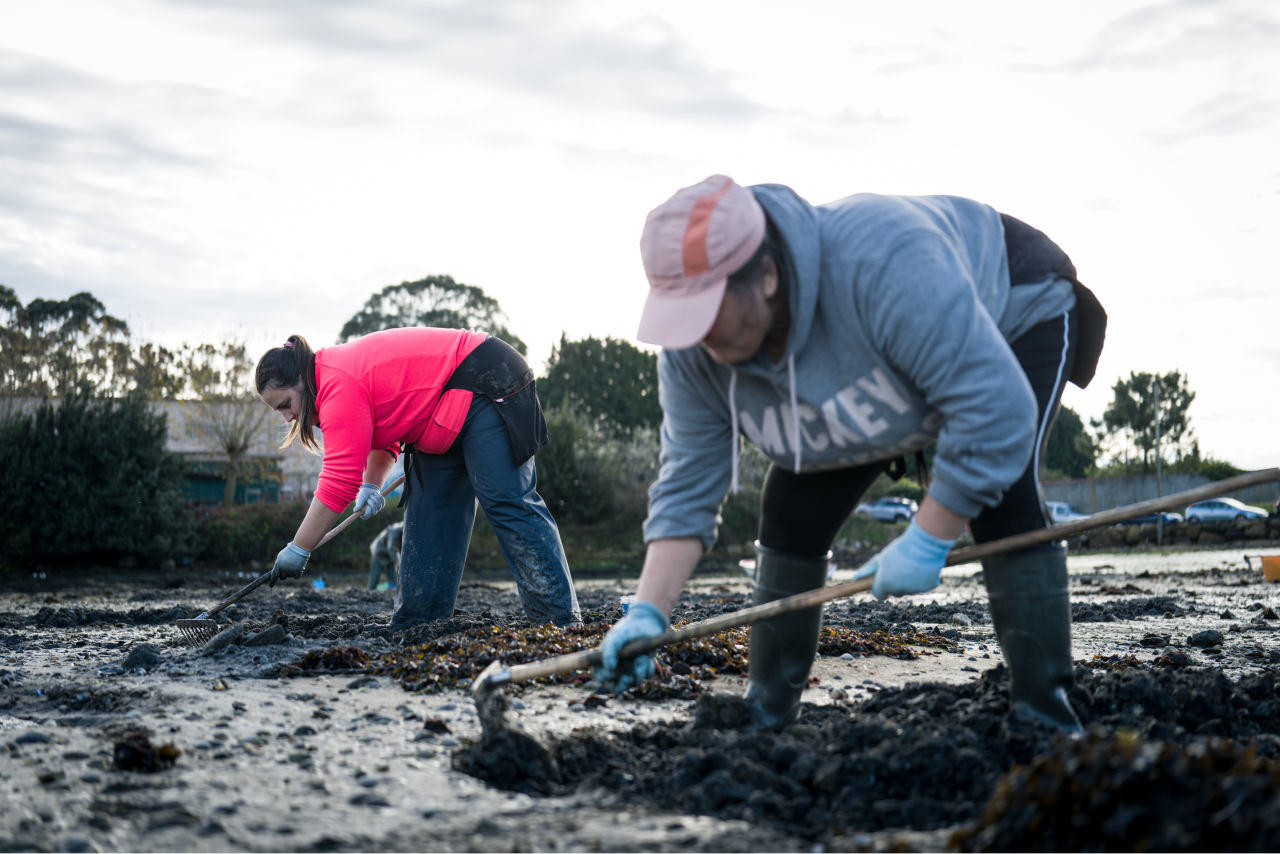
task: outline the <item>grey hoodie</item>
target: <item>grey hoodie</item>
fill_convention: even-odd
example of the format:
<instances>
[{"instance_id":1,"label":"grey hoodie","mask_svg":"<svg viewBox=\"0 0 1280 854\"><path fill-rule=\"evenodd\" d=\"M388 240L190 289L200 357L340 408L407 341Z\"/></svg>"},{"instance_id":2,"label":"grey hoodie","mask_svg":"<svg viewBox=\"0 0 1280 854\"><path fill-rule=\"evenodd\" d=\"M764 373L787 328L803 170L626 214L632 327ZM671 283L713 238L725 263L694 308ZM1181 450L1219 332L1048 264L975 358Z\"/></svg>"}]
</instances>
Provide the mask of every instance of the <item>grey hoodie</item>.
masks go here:
<instances>
[{"instance_id":1,"label":"grey hoodie","mask_svg":"<svg viewBox=\"0 0 1280 854\"><path fill-rule=\"evenodd\" d=\"M698 536L708 548L714 543L719 508L736 479L740 432L777 464L803 473L893 459L937 441L930 496L968 518L997 503L1030 461L1038 422L1031 386L1007 343L1038 323L1072 308L1075 300L1070 281L1055 278L1011 290L1003 229L997 210L957 196L896 197L860 194L815 208L784 185L751 187L787 248L791 322L784 359L775 365L763 353L732 367L717 364L701 347L660 353L659 393L663 414L660 475L651 488L645 539Z\"/></svg>"}]
</instances>

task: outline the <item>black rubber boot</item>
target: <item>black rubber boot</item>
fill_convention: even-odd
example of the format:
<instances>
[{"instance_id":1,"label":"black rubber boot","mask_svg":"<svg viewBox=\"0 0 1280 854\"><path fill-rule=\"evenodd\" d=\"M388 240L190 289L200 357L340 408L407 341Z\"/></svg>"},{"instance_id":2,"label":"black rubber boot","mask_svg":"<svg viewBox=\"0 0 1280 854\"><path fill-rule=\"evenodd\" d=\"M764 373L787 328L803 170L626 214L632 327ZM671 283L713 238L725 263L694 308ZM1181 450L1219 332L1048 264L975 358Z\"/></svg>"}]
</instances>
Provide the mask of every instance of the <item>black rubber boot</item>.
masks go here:
<instances>
[{"instance_id":1,"label":"black rubber boot","mask_svg":"<svg viewBox=\"0 0 1280 854\"><path fill-rule=\"evenodd\" d=\"M817 651L822 619L822 605L755 624L751 628L749 654L749 683L744 699L751 712L751 729L777 729L792 723L799 718L799 702ZM824 586L830 556L802 557L773 550L756 543L757 558L753 604L758 605Z\"/></svg>"},{"instance_id":2,"label":"black rubber boot","mask_svg":"<svg viewBox=\"0 0 1280 854\"><path fill-rule=\"evenodd\" d=\"M1083 730L1067 696L1074 683L1071 649L1071 617L1067 585L1066 548L1062 543L985 559L982 563L994 626L1010 675L1011 705L1015 713L1030 715L1074 734Z\"/></svg>"}]
</instances>

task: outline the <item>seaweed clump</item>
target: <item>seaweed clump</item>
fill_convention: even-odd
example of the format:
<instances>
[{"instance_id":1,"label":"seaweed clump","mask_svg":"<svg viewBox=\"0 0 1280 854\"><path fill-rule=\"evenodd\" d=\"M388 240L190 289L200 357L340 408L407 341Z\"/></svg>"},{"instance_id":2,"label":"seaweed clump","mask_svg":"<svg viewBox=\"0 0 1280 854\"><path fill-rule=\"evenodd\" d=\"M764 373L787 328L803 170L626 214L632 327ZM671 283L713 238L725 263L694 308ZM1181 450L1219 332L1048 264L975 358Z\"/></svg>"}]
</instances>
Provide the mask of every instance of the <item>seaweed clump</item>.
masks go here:
<instances>
[{"instance_id":1,"label":"seaweed clump","mask_svg":"<svg viewBox=\"0 0 1280 854\"><path fill-rule=\"evenodd\" d=\"M113 764L118 770L151 773L173 767L182 752L171 742L158 746L153 745L147 734L140 731L133 731L126 734L113 745Z\"/></svg>"},{"instance_id":2,"label":"seaweed clump","mask_svg":"<svg viewBox=\"0 0 1280 854\"><path fill-rule=\"evenodd\" d=\"M1280 851L1280 763L1259 756L1256 749L1217 738L1197 739L1186 745L1145 741L1131 731L1112 734L1096 728L1086 738L1012 769L1002 777L981 818L952 835L952 845L966 851Z\"/></svg>"},{"instance_id":3,"label":"seaweed clump","mask_svg":"<svg viewBox=\"0 0 1280 854\"><path fill-rule=\"evenodd\" d=\"M373 663L368 656L360 647L334 647L323 650L311 650L287 667L292 670L313 672L317 671L342 672L367 668Z\"/></svg>"},{"instance_id":4,"label":"seaweed clump","mask_svg":"<svg viewBox=\"0 0 1280 854\"><path fill-rule=\"evenodd\" d=\"M377 663L378 672L398 680L406 690L432 693L466 688L487 665L498 658L506 667L533 662L597 647L612 624L599 622L577 627L540 626L525 628L492 625L473 627L414 646L405 647L383 655ZM750 628L738 627L711 636L675 643L657 652L657 676L626 692L624 698L648 700L691 699L706 691L706 682L727 674L747 673ZM911 660L932 652L927 648L953 649L953 643L942 636L913 631L894 633L881 631L863 632L841 627L826 627L822 632L818 651L824 655L879 655ZM580 670L537 680L543 683L583 685L592 680L590 672Z\"/></svg>"},{"instance_id":5,"label":"seaweed clump","mask_svg":"<svg viewBox=\"0 0 1280 854\"><path fill-rule=\"evenodd\" d=\"M699 699L694 721L640 724L625 732L579 730L546 746L556 758L557 778L530 779L501 764L453 766L499 787L535 795L565 795L601 788L630 803L748 822L834 848L850 846L858 832L903 828L935 831L980 818L1005 773L1057 754L1065 740L1055 728L1009 712L1008 673L1000 664L970 683L953 685L920 683L880 691L867 701L804 707L800 722L779 732L754 732L736 728L746 722L738 703L708 693ZM1175 669L1092 671L1081 666L1070 698L1085 725L1174 746L1225 736L1254 750L1256 756L1280 763L1280 681L1274 673L1251 675L1234 682L1215 670Z\"/></svg>"}]
</instances>

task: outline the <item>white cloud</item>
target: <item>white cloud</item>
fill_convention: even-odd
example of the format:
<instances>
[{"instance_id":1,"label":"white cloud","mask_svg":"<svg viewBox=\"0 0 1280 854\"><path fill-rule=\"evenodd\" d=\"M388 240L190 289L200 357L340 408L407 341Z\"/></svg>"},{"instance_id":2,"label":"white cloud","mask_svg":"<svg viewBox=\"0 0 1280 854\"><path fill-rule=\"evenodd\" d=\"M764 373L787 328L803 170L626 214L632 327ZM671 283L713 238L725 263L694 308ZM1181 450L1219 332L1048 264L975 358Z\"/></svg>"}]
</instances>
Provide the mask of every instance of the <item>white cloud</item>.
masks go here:
<instances>
[{"instance_id":1,"label":"white cloud","mask_svg":"<svg viewBox=\"0 0 1280 854\"><path fill-rule=\"evenodd\" d=\"M1201 393L1194 410L1204 449L1247 466L1280 456L1276 441L1257 442L1228 415L1246 401L1251 416L1280 420L1280 403L1252 394L1270 383L1274 362L1239 358L1233 347L1274 338L1272 239L1280 224L1273 152L1280 147L1274 6L1267 4L1083 0L1069 5L863 4L842 3L706 5L673 0L436 2L400 0L273 1L45 0L0 9L0 280L27 299L89 290L136 328L172 344L237 329L266 343L294 330L325 344L372 292L392 283L444 272L497 296L537 362L561 334L631 337L645 288L636 245L645 213L678 187L721 171L746 183L777 180L817 203L856 192L955 193L984 200L1041 228L1067 249L1112 316L1109 342L1094 388L1069 391L1068 404L1096 417L1107 403L1109 381L1131 370L1186 370Z\"/></svg>"},{"instance_id":2,"label":"white cloud","mask_svg":"<svg viewBox=\"0 0 1280 854\"><path fill-rule=\"evenodd\" d=\"M177 9L203 8L202 19L217 26L270 40L289 42L329 56L357 57L358 61L429 69L555 102L677 116L690 120L743 120L762 114L763 108L734 89L730 73L708 67L671 27L658 18L644 18L606 30L586 25L575 0L478 0L446 2L332 0L323 4L302 0L277 0L268 4L246 0L181 1L174 4Z\"/></svg>"},{"instance_id":3,"label":"white cloud","mask_svg":"<svg viewBox=\"0 0 1280 854\"><path fill-rule=\"evenodd\" d=\"M1152 133L1152 138L1158 143L1175 143L1202 136L1231 136L1261 129L1280 119L1280 100L1253 92L1228 91L1220 93L1196 105Z\"/></svg>"},{"instance_id":4,"label":"white cloud","mask_svg":"<svg viewBox=\"0 0 1280 854\"><path fill-rule=\"evenodd\" d=\"M1123 15L1102 28L1087 50L1067 66L1074 69L1149 70L1203 61L1236 60L1251 55L1272 58L1280 41L1280 15L1275 4L1264 0L1172 0L1146 6Z\"/></svg>"}]
</instances>

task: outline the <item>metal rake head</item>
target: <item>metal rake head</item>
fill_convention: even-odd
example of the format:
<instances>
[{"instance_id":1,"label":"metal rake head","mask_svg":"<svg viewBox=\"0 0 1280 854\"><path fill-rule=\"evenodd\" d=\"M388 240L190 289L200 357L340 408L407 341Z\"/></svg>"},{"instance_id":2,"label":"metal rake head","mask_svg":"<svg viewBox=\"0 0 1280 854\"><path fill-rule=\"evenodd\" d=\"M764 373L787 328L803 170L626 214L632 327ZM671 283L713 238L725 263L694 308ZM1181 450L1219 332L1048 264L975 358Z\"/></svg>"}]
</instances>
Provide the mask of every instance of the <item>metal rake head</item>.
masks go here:
<instances>
[{"instance_id":1,"label":"metal rake head","mask_svg":"<svg viewBox=\"0 0 1280 854\"><path fill-rule=\"evenodd\" d=\"M175 624L181 635L188 645L195 646L203 645L213 639L218 632L218 624L212 619L197 618L176 620Z\"/></svg>"}]
</instances>

